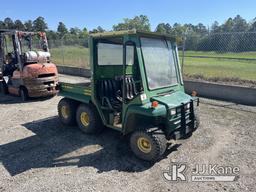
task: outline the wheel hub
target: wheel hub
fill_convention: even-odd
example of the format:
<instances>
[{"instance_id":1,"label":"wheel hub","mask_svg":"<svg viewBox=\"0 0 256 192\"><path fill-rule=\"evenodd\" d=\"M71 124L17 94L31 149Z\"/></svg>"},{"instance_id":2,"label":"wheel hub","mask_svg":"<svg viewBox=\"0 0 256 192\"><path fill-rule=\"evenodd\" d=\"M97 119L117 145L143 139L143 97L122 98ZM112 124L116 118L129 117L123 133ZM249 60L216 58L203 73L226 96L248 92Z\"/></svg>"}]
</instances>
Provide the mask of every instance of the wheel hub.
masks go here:
<instances>
[{"instance_id":1,"label":"wheel hub","mask_svg":"<svg viewBox=\"0 0 256 192\"><path fill-rule=\"evenodd\" d=\"M69 116L69 112L70 114L68 107L66 106L62 106L61 109L61 113L62 115L66 120Z\"/></svg>"},{"instance_id":2,"label":"wheel hub","mask_svg":"<svg viewBox=\"0 0 256 192\"><path fill-rule=\"evenodd\" d=\"M145 153L149 153L151 150L151 145L150 141L146 138L144 137L140 137L137 142L137 145L140 150Z\"/></svg>"},{"instance_id":3,"label":"wheel hub","mask_svg":"<svg viewBox=\"0 0 256 192\"><path fill-rule=\"evenodd\" d=\"M88 113L84 112L82 112L80 116L81 123L86 127L89 125L89 117Z\"/></svg>"}]
</instances>

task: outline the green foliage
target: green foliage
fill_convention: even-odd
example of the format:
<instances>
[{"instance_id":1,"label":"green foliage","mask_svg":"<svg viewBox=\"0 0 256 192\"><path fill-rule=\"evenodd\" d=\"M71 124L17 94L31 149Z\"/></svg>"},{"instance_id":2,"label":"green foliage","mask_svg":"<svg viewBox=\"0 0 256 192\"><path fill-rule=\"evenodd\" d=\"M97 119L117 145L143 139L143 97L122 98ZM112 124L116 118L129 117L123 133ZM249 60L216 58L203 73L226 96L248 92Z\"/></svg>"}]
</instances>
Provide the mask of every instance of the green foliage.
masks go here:
<instances>
[{"instance_id":1,"label":"green foliage","mask_svg":"<svg viewBox=\"0 0 256 192\"><path fill-rule=\"evenodd\" d=\"M126 18L122 22L118 24L113 26L113 30L115 31L126 30L131 30L133 29L145 31L150 31L150 23L148 17L145 15L139 15L141 16L136 16L133 18L132 19Z\"/></svg>"},{"instance_id":2,"label":"green foliage","mask_svg":"<svg viewBox=\"0 0 256 192\"><path fill-rule=\"evenodd\" d=\"M90 31L90 33L95 33L104 32L105 30L100 26L97 27L97 28Z\"/></svg>"},{"instance_id":3,"label":"green foliage","mask_svg":"<svg viewBox=\"0 0 256 192\"><path fill-rule=\"evenodd\" d=\"M59 22L59 24L57 28L57 32L58 32L61 38L66 34L68 33L68 30L63 22Z\"/></svg>"},{"instance_id":4,"label":"green foliage","mask_svg":"<svg viewBox=\"0 0 256 192\"><path fill-rule=\"evenodd\" d=\"M0 29L4 29L5 27L5 23L4 22L0 20Z\"/></svg>"},{"instance_id":5,"label":"green foliage","mask_svg":"<svg viewBox=\"0 0 256 192\"><path fill-rule=\"evenodd\" d=\"M33 31L33 22L30 20L29 20L24 23L25 31Z\"/></svg>"},{"instance_id":6,"label":"green foliage","mask_svg":"<svg viewBox=\"0 0 256 192\"><path fill-rule=\"evenodd\" d=\"M74 28L70 28L70 34L77 35L78 35L82 32L79 28L75 27Z\"/></svg>"},{"instance_id":7,"label":"green foliage","mask_svg":"<svg viewBox=\"0 0 256 192\"><path fill-rule=\"evenodd\" d=\"M49 30L45 33L47 33L47 37L51 42L51 40L55 40L59 38L59 36L56 32L52 30Z\"/></svg>"},{"instance_id":8,"label":"green foliage","mask_svg":"<svg viewBox=\"0 0 256 192\"><path fill-rule=\"evenodd\" d=\"M171 34L172 32L172 26L168 23L164 24L166 23L161 23L159 24L158 24L155 31L159 33L167 34Z\"/></svg>"},{"instance_id":9,"label":"green foliage","mask_svg":"<svg viewBox=\"0 0 256 192\"><path fill-rule=\"evenodd\" d=\"M250 31L252 31L256 32L256 16L253 20L252 25L251 23Z\"/></svg>"},{"instance_id":10,"label":"green foliage","mask_svg":"<svg viewBox=\"0 0 256 192\"><path fill-rule=\"evenodd\" d=\"M14 23L14 28L18 30L24 31L25 30L25 26L23 24L20 20L16 20Z\"/></svg>"},{"instance_id":11,"label":"green foliage","mask_svg":"<svg viewBox=\"0 0 256 192\"><path fill-rule=\"evenodd\" d=\"M41 17L39 17L35 20L33 22L33 29L34 31L38 31L45 32L48 28L47 24L44 19L44 18L40 16Z\"/></svg>"},{"instance_id":12,"label":"green foliage","mask_svg":"<svg viewBox=\"0 0 256 192\"><path fill-rule=\"evenodd\" d=\"M14 29L14 24L12 19L8 17L4 19L4 27L7 29Z\"/></svg>"}]
</instances>

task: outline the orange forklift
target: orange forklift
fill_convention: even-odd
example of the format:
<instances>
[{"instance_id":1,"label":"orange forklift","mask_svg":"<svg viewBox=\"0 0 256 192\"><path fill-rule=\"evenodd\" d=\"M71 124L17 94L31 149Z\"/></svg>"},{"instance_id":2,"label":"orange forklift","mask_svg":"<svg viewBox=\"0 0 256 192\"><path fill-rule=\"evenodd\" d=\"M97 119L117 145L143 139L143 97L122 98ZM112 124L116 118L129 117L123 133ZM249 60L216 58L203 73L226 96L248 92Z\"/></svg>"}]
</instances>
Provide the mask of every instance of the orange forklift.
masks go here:
<instances>
[{"instance_id":1,"label":"orange forklift","mask_svg":"<svg viewBox=\"0 0 256 192\"><path fill-rule=\"evenodd\" d=\"M21 97L22 101L26 101L30 97L43 97L56 95L58 87L58 74L56 65L52 63L50 59L51 57L45 32L25 32L13 30L0 30L0 83L2 91L6 94L10 93Z\"/></svg>"}]
</instances>

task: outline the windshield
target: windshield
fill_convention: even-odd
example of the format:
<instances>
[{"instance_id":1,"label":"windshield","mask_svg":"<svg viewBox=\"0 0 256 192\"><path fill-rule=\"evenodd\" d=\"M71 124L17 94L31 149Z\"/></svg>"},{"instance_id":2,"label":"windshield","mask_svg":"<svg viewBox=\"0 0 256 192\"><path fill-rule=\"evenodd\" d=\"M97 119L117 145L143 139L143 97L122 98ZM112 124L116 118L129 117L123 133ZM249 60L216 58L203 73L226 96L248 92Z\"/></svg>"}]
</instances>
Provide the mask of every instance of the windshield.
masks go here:
<instances>
[{"instance_id":1,"label":"windshield","mask_svg":"<svg viewBox=\"0 0 256 192\"><path fill-rule=\"evenodd\" d=\"M163 39L141 38L141 44L144 62L145 67L147 76L148 85L150 90L156 89L159 88L167 87L178 83L174 57L174 51L172 48L171 42L167 40L167 41Z\"/></svg>"}]
</instances>

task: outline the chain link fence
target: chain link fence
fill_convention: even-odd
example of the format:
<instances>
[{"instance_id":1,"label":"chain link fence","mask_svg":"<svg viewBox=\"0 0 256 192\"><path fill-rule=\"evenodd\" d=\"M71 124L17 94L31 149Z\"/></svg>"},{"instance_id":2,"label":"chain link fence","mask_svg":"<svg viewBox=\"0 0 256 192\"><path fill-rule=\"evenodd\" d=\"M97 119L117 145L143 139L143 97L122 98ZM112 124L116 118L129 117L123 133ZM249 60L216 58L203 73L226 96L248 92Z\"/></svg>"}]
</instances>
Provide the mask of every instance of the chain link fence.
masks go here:
<instances>
[{"instance_id":1,"label":"chain link fence","mask_svg":"<svg viewBox=\"0 0 256 192\"><path fill-rule=\"evenodd\" d=\"M88 40L86 39L63 39L59 40L48 40L48 42L50 50L52 57L52 62L56 64L57 65L67 66L83 68L89 68L89 57Z\"/></svg>"},{"instance_id":2,"label":"chain link fence","mask_svg":"<svg viewBox=\"0 0 256 192\"><path fill-rule=\"evenodd\" d=\"M187 77L192 78L209 80L218 81L252 81L256 82L256 32L235 32L231 33L211 33L203 35L192 34L188 34L183 38L184 42L180 49L180 54L182 66L183 74Z\"/></svg>"},{"instance_id":3,"label":"chain link fence","mask_svg":"<svg viewBox=\"0 0 256 192\"><path fill-rule=\"evenodd\" d=\"M179 53L184 76L188 78L199 79L214 81L251 81L256 82L256 32L240 32L238 33L211 33L203 35L193 34L188 33L183 39L184 40L180 48L180 53ZM84 68L89 68L89 52L87 39L62 39L60 40L48 40L49 45L52 56L52 60L55 64L60 65Z\"/></svg>"}]
</instances>

